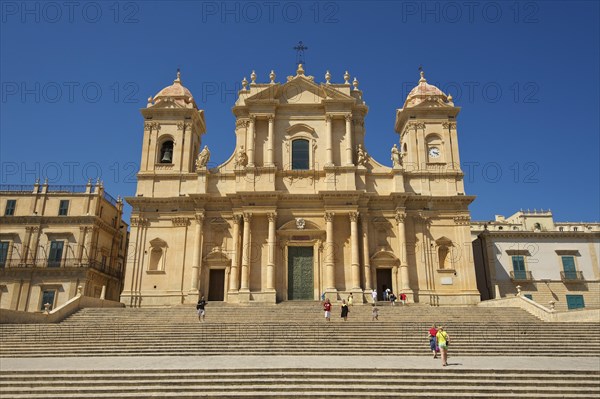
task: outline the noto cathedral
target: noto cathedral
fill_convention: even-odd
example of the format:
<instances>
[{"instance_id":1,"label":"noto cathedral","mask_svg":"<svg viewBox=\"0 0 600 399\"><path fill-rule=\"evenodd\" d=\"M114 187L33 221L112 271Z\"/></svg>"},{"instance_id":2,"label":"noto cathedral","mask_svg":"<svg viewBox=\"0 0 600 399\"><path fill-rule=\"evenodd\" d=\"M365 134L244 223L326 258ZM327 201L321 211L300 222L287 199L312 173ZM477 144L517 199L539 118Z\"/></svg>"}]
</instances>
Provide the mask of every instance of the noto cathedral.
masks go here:
<instances>
[{"instance_id":1,"label":"noto cathedral","mask_svg":"<svg viewBox=\"0 0 600 399\"><path fill-rule=\"evenodd\" d=\"M280 84L272 71L266 83L257 82L254 71L249 82L245 79L232 110L236 118L231 156L217 167L208 167L211 151L201 143L206 130L205 116L189 90L183 86L179 72L175 81L148 100L147 107L141 110L144 120L140 165L136 195L126 199L132 206L130 247L121 302L133 307L195 303L202 294L210 301L273 303L294 300L319 300L323 294L335 301L353 294L355 302L369 302L374 288L380 297L384 289L406 294L410 302L437 304L473 304L479 301L471 249L469 205L475 197L465 195L460 161L456 118L461 108L455 106L451 97L426 81L423 73L400 109L396 110L395 129L398 136L389 138L390 158L381 163L370 156L365 145L364 119L369 111L357 82L346 73L343 82L333 82L328 71L322 83L305 74L300 63L295 74Z\"/></svg>"}]
</instances>

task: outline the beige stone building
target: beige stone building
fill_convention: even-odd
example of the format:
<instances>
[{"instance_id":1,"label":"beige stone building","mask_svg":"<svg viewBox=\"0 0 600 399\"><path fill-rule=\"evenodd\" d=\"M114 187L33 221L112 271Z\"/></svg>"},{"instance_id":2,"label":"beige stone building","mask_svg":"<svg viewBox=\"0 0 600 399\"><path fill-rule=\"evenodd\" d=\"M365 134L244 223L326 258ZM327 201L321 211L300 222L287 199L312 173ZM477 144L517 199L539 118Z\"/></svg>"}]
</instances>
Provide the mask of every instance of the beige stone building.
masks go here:
<instances>
[{"instance_id":1,"label":"beige stone building","mask_svg":"<svg viewBox=\"0 0 600 399\"><path fill-rule=\"evenodd\" d=\"M600 244L600 223L587 223L555 222L552 212L548 210L520 211L507 218L497 214L494 221L486 222L478 221L472 223L473 248L479 289L483 300L513 296L519 293L547 307L552 306L559 310L600 307L600 270L599 266Z\"/></svg>"},{"instance_id":2,"label":"beige stone building","mask_svg":"<svg viewBox=\"0 0 600 399\"><path fill-rule=\"evenodd\" d=\"M123 202L105 192L102 183L82 185L50 185L36 183L32 185L0 185L0 298L0 308L33 312L43 310L44 304L49 303L51 308L60 306L77 294L77 290L80 285L84 295L118 301L122 288L127 246L127 225L122 219Z\"/></svg>"},{"instance_id":3,"label":"beige stone building","mask_svg":"<svg viewBox=\"0 0 600 399\"><path fill-rule=\"evenodd\" d=\"M465 195L460 164L456 118L460 110L449 96L427 82L423 75L400 109L396 110L395 130L398 136L381 137L381 143L390 149L390 158L381 163L370 156L365 145L365 120L368 110L357 80L345 72L342 83L334 83L328 71L320 84L299 65L296 73L280 83L272 70L266 83L258 83L255 72L243 84L232 110L237 120L230 141L225 129L208 133L223 136L223 145L231 144L231 156L215 168L207 168L211 153L201 142L206 131L205 116L189 90L182 85L179 73L175 82L150 99L142 112L144 123L137 193L126 200L132 205L131 242L122 301L129 306L167 305L196 302L200 292L211 301L272 303L293 300L318 300L323 293L336 301L352 293L356 302L370 301L372 289L405 293L412 302L439 304L471 304L480 301L471 254L469 205L475 197Z\"/></svg>"}]
</instances>

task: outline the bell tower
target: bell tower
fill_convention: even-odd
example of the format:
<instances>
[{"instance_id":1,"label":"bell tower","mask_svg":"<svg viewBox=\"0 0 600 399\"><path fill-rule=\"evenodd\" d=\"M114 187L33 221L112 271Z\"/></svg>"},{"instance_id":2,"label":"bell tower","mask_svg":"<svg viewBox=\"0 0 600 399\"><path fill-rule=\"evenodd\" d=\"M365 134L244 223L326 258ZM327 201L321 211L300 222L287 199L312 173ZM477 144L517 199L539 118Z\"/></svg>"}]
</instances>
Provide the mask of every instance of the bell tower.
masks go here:
<instances>
[{"instance_id":1,"label":"bell tower","mask_svg":"<svg viewBox=\"0 0 600 399\"><path fill-rule=\"evenodd\" d=\"M404 170L419 179L409 179L409 183L416 193L424 195L439 195L443 196L464 195L463 175L461 170L459 157L456 118L460 111L460 107L454 106L452 95L447 95L434 85L428 84L421 70L419 84L410 91L402 109L397 110L396 117L395 130L400 136L400 154Z\"/></svg>"},{"instance_id":2,"label":"bell tower","mask_svg":"<svg viewBox=\"0 0 600 399\"><path fill-rule=\"evenodd\" d=\"M205 123L203 110L199 110L190 91L182 85L179 70L173 84L163 89L153 97L149 97L147 107L141 110L144 120L144 130L140 168L138 176L150 175L154 176L163 174L173 176L179 174L186 174L195 172L195 162L198 155L202 136L205 132ZM141 188L138 184L138 195Z\"/></svg>"}]
</instances>

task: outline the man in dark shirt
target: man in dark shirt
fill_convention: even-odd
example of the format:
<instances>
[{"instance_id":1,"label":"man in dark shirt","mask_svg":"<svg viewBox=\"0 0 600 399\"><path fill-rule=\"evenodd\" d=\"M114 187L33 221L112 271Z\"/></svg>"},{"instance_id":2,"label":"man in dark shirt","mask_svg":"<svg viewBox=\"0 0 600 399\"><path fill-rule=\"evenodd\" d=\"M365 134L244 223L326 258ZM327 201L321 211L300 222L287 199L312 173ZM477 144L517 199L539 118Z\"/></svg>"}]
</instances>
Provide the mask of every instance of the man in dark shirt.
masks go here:
<instances>
[{"instance_id":1,"label":"man in dark shirt","mask_svg":"<svg viewBox=\"0 0 600 399\"><path fill-rule=\"evenodd\" d=\"M204 296L202 296L200 300L198 302L196 307L198 315L199 321L201 322L205 321L205 310L206 302L204 298Z\"/></svg>"}]
</instances>

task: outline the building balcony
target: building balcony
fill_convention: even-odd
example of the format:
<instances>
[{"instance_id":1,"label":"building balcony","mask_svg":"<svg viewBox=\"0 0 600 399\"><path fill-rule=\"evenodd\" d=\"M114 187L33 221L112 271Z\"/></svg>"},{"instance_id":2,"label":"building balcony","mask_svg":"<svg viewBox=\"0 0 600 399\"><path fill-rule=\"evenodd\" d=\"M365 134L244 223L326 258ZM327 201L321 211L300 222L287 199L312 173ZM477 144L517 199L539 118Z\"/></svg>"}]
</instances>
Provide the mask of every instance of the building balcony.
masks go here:
<instances>
[{"instance_id":1,"label":"building balcony","mask_svg":"<svg viewBox=\"0 0 600 399\"><path fill-rule=\"evenodd\" d=\"M123 271L119 268L115 266L93 260L81 260L74 258L64 258L66 259L56 260L41 259L24 261L20 259L7 259L0 263L0 270L17 269L42 269L47 270L54 269L62 271L79 269L83 268L87 268L99 271L113 277L121 279L123 275Z\"/></svg>"},{"instance_id":2,"label":"building balcony","mask_svg":"<svg viewBox=\"0 0 600 399\"><path fill-rule=\"evenodd\" d=\"M514 281L530 281L533 279L530 271L510 271L510 278Z\"/></svg>"},{"instance_id":3,"label":"building balcony","mask_svg":"<svg viewBox=\"0 0 600 399\"><path fill-rule=\"evenodd\" d=\"M584 280L583 273L580 271L560 271L561 279L564 282L580 282Z\"/></svg>"}]
</instances>

